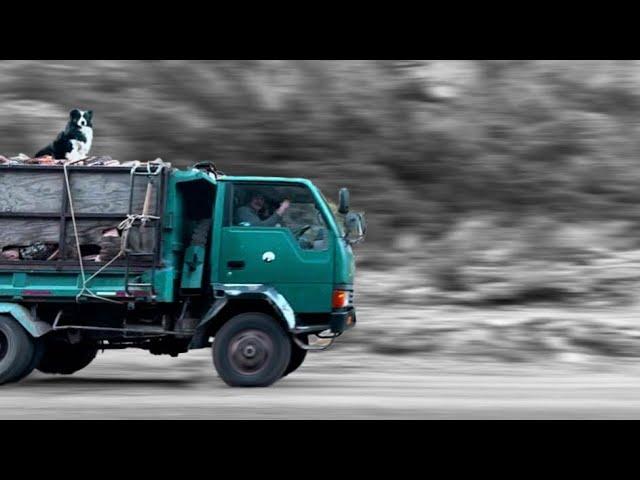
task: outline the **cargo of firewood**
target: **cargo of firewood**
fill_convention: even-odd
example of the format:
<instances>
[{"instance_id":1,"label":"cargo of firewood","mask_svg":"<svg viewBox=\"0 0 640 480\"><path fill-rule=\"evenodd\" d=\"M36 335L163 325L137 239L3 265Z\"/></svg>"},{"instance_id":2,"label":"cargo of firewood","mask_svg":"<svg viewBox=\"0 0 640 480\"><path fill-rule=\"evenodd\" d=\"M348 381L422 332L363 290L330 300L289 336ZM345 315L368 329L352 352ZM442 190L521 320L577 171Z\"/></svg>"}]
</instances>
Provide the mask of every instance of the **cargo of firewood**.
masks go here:
<instances>
[{"instance_id":1,"label":"cargo of firewood","mask_svg":"<svg viewBox=\"0 0 640 480\"><path fill-rule=\"evenodd\" d=\"M91 157L67 167L71 196L70 203L62 162L48 158L32 159L22 156L8 158L0 156L0 253L0 262L13 261L52 261L85 259L104 263L114 258L122 249L122 231L117 227L131 214L158 214L162 177L149 176L150 188L146 179L136 181L131 195L131 167L141 162L120 162L109 157ZM132 251L153 249L157 229L135 225L128 233L135 245L129 247ZM76 230L73 224L72 212L75 217Z\"/></svg>"}]
</instances>

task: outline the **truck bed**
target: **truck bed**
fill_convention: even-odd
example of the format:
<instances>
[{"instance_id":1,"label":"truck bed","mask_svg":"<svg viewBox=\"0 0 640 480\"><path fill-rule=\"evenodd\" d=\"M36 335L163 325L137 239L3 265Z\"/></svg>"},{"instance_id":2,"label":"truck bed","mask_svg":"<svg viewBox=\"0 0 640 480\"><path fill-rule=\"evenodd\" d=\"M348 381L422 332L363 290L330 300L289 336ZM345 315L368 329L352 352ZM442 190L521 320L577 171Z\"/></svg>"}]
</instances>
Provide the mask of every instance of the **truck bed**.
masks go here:
<instances>
[{"instance_id":1,"label":"truck bed","mask_svg":"<svg viewBox=\"0 0 640 480\"><path fill-rule=\"evenodd\" d=\"M10 248L25 247L42 241L59 251L53 260L38 260L28 259L10 260L0 255L0 297L16 295L26 288L33 291L46 290L52 294L73 295L81 284L79 262L63 167L38 165L0 165L0 251ZM146 176L137 177L132 190L131 185L131 168L127 166L69 166L68 173L79 239L83 250L98 248L105 231L114 228L131 213L142 214L148 181ZM161 265L160 234L161 220L146 229L144 234L152 240L154 256L129 258L130 274L138 274ZM92 283L97 287L122 286L127 262L118 258ZM164 173L152 179L153 183L149 214L162 217L169 168ZM84 269L89 275L105 265L108 260L98 262L83 254ZM119 251L119 237L114 237L113 243ZM56 289L38 287L56 284Z\"/></svg>"}]
</instances>

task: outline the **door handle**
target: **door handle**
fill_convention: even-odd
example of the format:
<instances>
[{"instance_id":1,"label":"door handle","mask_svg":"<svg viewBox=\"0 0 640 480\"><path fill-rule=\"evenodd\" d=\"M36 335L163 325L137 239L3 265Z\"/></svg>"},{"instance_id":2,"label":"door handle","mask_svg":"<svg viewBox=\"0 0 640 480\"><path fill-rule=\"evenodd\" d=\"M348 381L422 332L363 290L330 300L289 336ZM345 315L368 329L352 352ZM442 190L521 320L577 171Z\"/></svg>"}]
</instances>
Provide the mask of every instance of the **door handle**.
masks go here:
<instances>
[{"instance_id":1,"label":"door handle","mask_svg":"<svg viewBox=\"0 0 640 480\"><path fill-rule=\"evenodd\" d=\"M243 269L245 266L245 262L240 260L233 260L227 262L227 266L231 269Z\"/></svg>"}]
</instances>

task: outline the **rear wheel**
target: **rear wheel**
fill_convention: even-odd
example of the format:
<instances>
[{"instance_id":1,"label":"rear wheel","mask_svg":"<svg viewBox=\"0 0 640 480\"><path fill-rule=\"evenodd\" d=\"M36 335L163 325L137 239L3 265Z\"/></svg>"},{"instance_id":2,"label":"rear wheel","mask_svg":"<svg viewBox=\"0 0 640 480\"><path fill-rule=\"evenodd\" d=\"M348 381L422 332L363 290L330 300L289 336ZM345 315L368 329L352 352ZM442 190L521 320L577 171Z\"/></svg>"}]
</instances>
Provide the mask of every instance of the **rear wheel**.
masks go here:
<instances>
[{"instance_id":1,"label":"rear wheel","mask_svg":"<svg viewBox=\"0 0 640 480\"><path fill-rule=\"evenodd\" d=\"M241 314L231 319L225 323L215 336L213 347L213 359L216 370L225 383L231 386L262 387L268 386L281 378L290 361L291 353L291 343L289 337L273 317L258 312Z\"/></svg>"},{"instance_id":2,"label":"rear wheel","mask_svg":"<svg viewBox=\"0 0 640 480\"><path fill-rule=\"evenodd\" d=\"M34 348L34 352L33 356L31 360L23 372L19 375L11 379L10 382L17 382L21 380L29 375L33 372L40 362L44 353L44 342L42 338L33 338Z\"/></svg>"},{"instance_id":3,"label":"rear wheel","mask_svg":"<svg viewBox=\"0 0 640 480\"><path fill-rule=\"evenodd\" d=\"M72 344L57 340L50 339L45 341L44 350L40 361L36 368L42 373L70 375L86 367L93 361L97 354L98 349L93 345L80 343L78 344Z\"/></svg>"},{"instance_id":4,"label":"rear wheel","mask_svg":"<svg viewBox=\"0 0 640 480\"><path fill-rule=\"evenodd\" d=\"M291 354L289 363L283 374L283 378L284 377L298 369L301 366L305 359L308 351L300 347L291 339ZM305 335L299 338L303 343L308 345L308 336Z\"/></svg>"},{"instance_id":5,"label":"rear wheel","mask_svg":"<svg viewBox=\"0 0 640 480\"><path fill-rule=\"evenodd\" d=\"M27 370L34 357L35 351L33 338L29 335L19 323L12 318L5 316L0 316L0 384L4 384L20 378Z\"/></svg>"}]
</instances>

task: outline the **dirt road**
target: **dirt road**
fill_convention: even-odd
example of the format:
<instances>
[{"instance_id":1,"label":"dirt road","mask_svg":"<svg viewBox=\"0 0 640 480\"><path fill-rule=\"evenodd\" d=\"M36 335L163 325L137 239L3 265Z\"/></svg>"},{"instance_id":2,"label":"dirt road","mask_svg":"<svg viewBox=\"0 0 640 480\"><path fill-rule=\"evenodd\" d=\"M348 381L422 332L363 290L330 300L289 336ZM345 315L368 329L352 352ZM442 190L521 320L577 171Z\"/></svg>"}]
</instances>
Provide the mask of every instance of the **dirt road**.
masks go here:
<instances>
[{"instance_id":1,"label":"dirt road","mask_svg":"<svg viewBox=\"0 0 640 480\"><path fill-rule=\"evenodd\" d=\"M0 419L350 419L565 418L640 418L640 368L632 362L605 363L598 360L551 361L547 364L486 363L481 361L446 361L414 356L408 357L373 355L350 350L348 345L330 352L312 354L299 371L267 389L231 389L215 375L208 350L191 352L178 358L156 357L140 350L108 351L100 355L92 365L72 376L48 376L36 372L20 383L2 387L0 397Z\"/></svg>"}]
</instances>

